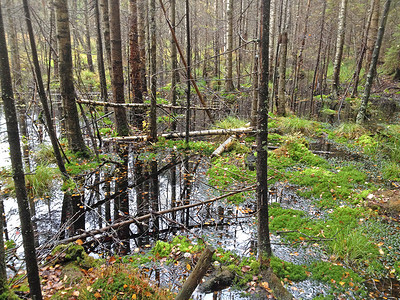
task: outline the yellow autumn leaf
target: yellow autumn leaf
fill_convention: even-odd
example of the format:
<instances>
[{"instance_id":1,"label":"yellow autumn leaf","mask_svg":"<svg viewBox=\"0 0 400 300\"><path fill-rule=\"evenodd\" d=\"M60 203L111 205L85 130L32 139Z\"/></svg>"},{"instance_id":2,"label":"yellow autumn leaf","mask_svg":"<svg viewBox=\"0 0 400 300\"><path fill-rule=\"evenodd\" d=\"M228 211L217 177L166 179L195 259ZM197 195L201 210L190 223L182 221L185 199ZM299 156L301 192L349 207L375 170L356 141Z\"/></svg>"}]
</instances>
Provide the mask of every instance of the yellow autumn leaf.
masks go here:
<instances>
[{"instance_id":1,"label":"yellow autumn leaf","mask_svg":"<svg viewBox=\"0 0 400 300\"><path fill-rule=\"evenodd\" d=\"M191 269L191 265L189 264L187 264L186 267L189 272Z\"/></svg>"},{"instance_id":2,"label":"yellow autumn leaf","mask_svg":"<svg viewBox=\"0 0 400 300\"><path fill-rule=\"evenodd\" d=\"M134 300L138 299L137 298L136 294L133 294L131 299Z\"/></svg>"},{"instance_id":3,"label":"yellow autumn leaf","mask_svg":"<svg viewBox=\"0 0 400 300\"><path fill-rule=\"evenodd\" d=\"M83 244L83 241L80 239L79 239L75 241L76 244L81 245Z\"/></svg>"},{"instance_id":4,"label":"yellow autumn leaf","mask_svg":"<svg viewBox=\"0 0 400 300\"><path fill-rule=\"evenodd\" d=\"M100 293L98 292L97 291L94 295L94 297L98 299L102 297Z\"/></svg>"},{"instance_id":5,"label":"yellow autumn leaf","mask_svg":"<svg viewBox=\"0 0 400 300\"><path fill-rule=\"evenodd\" d=\"M123 286L124 289L128 287L127 283L126 285L125 283Z\"/></svg>"},{"instance_id":6,"label":"yellow autumn leaf","mask_svg":"<svg viewBox=\"0 0 400 300\"><path fill-rule=\"evenodd\" d=\"M338 283L342 286L346 285L345 284L345 282L341 281Z\"/></svg>"}]
</instances>

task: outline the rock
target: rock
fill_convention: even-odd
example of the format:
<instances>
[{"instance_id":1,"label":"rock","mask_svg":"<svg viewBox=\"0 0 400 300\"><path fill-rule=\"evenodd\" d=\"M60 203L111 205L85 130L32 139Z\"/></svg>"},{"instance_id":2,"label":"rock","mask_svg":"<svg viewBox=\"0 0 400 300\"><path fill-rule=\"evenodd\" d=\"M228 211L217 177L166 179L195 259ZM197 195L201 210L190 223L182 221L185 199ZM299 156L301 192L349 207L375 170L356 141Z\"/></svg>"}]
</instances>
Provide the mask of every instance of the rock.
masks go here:
<instances>
[{"instance_id":1,"label":"rock","mask_svg":"<svg viewBox=\"0 0 400 300\"><path fill-rule=\"evenodd\" d=\"M227 269L223 268L219 270L210 275L210 276L205 282L200 285L199 290L200 292L205 293L211 293L213 292L222 290L228 287L232 284L235 277L235 274Z\"/></svg>"}]
</instances>

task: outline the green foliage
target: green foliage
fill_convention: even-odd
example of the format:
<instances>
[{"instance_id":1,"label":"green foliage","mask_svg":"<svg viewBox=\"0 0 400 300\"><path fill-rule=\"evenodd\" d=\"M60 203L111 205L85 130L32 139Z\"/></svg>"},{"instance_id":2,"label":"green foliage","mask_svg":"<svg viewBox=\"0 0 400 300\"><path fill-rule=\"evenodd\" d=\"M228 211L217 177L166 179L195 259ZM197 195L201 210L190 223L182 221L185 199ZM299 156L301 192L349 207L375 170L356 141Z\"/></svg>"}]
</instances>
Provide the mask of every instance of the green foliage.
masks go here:
<instances>
[{"instance_id":1,"label":"green foliage","mask_svg":"<svg viewBox=\"0 0 400 300\"><path fill-rule=\"evenodd\" d=\"M341 123L334 131L333 133L334 137L344 137L351 140L356 139L362 136L363 135L368 134L368 131L361 125L354 123Z\"/></svg>"},{"instance_id":2,"label":"green foliage","mask_svg":"<svg viewBox=\"0 0 400 300\"><path fill-rule=\"evenodd\" d=\"M302 265L297 265L290 262L287 262L278 258L273 256L270 261L270 265L273 270L274 273L282 280L285 278L295 282L304 280L308 278L307 273L307 267Z\"/></svg>"},{"instance_id":3,"label":"green foliage","mask_svg":"<svg viewBox=\"0 0 400 300\"><path fill-rule=\"evenodd\" d=\"M212 127L215 129L229 129L240 128L245 127L248 122L248 121L231 116L228 116L228 117L221 121L216 122L216 124Z\"/></svg>"},{"instance_id":4,"label":"green foliage","mask_svg":"<svg viewBox=\"0 0 400 300\"><path fill-rule=\"evenodd\" d=\"M15 294L11 291L10 290L6 290L6 291L0 294L0 300L19 300L20 298Z\"/></svg>"},{"instance_id":5,"label":"green foliage","mask_svg":"<svg viewBox=\"0 0 400 300\"><path fill-rule=\"evenodd\" d=\"M26 183L28 188L28 192L31 198L44 198L50 196L51 189L54 184L54 179L60 176L58 170L48 165L38 165L35 170L33 175L26 175Z\"/></svg>"},{"instance_id":6,"label":"green foliage","mask_svg":"<svg viewBox=\"0 0 400 300\"><path fill-rule=\"evenodd\" d=\"M397 26L394 32L392 42L390 48L386 51L385 56L385 61L383 67L387 74L392 74L397 70L395 69L400 69L400 25L397 25Z\"/></svg>"},{"instance_id":7,"label":"green foliage","mask_svg":"<svg viewBox=\"0 0 400 300\"><path fill-rule=\"evenodd\" d=\"M300 133L312 136L318 127L320 127L319 123L314 121L309 120L297 117L298 116L289 116L291 117L278 118L278 126L281 131L286 134L291 134L300 132Z\"/></svg>"},{"instance_id":8,"label":"green foliage","mask_svg":"<svg viewBox=\"0 0 400 300\"><path fill-rule=\"evenodd\" d=\"M49 164L54 163L56 162L53 148L51 144L46 143L42 143L37 146L37 149L33 152L33 157L36 163L40 165L45 165Z\"/></svg>"},{"instance_id":9,"label":"green foliage","mask_svg":"<svg viewBox=\"0 0 400 300\"><path fill-rule=\"evenodd\" d=\"M382 173L383 177L384 180L399 181L400 181L400 166L398 163L394 162L388 162L386 163L385 163L382 169Z\"/></svg>"},{"instance_id":10,"label":"green foliage","mask_svg":"<svg viewBox=\"0 0 400 300\"><path fill-rule=\"evenodd\" d=\"M327 262L321 262L323 261L312 264L311 268L312 272L312 277L313 279L331 284L333 284L335 288L341 289L345 287L350 287L359 286L363 283L364 279L354 272L353 270L342 267L344 266L337 265Z\"/></svg>"}]
</instances>

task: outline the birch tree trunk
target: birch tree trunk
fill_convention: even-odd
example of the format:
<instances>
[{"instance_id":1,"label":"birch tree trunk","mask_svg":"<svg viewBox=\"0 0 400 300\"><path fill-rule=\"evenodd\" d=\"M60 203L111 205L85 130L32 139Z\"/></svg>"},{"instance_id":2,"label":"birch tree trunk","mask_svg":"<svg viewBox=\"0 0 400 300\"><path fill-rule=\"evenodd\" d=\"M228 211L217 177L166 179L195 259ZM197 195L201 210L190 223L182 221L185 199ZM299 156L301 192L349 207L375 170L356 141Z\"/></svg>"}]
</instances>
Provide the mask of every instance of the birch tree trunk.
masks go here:
<instances>
[{"instance_id":1,"label":"birch tree trunk","mask_svg":"<svg viewBox=\"0 0 400 300\"><path fill-rule=\"evenodd\" d=\"M88 67L90 71L90 72L94 72L94 68L92 54L91 40L90 31L90 27L89 16L90 12L89 9L88 0L84 0L84 16L85 30L86 48L86 52Z\"/></svg>"},{"instance_id":2,"label":"birch tree trunk","mask_svg":"<svg viewBox=\"0 0 400 300\"><path fill-rule=\"evenodd\" d=\"M107 63L110 74L110 76L112 76L111 65L111 50L110 33L109 12L108 0L100 0L100 2L99 2L101 10L103 27L104 40L106 59Z\"/></svg>"},{"instance_id":3,"label":"birch tree trunk","mask_svg":"<svg viewBox=\"0 0 400 300\"><path fill-rule=\"evenodd\" d=\"M102 101L107 102L108 102L108 97L107 84L105 70L104 60L103 41L101 31L102 30L101 25L99 7L99 0L95 0L94 5L95 13L94 11L96 21L97 43L97 61L99 76L100 83L101 97Z\"/></svg>"},{"instance_id":4,"label":"birch tree trunk","mask_svg":"<svg viewBox=\"0 0 400 300\"><path fill-rule=\"evenodd\" d=\"M340 73L342 60L344 43L346 24L346 20L347 6L348 0L341 0L341 4L339 12L338 21L338 30L335 57L333 69L333 76L332 93L334 99L338 99L338 92L340 81Z\"/></svg>"},{"instance_id":5,"label":"birch tree trunk","mask_svg":"<svg viewBox=\"0 0 400 300\"><path fill-rule=\"evenodd\" d=\"M365 69L369 71L370 64L371 64L374 47L378 32L379 25L380 5L380 0L374 0L372 1L371 10L371 14L372 14L371 18L370 27L367 35L366 56L366 62Z\"/></svg>"},{"instance_id":6,"label":"birch tree trunk","mask_svg":"<svg viewBox=\"0 0 400 300\"><path fill-rule=\"evenodd\" d=\"M374 49L370 66L367 76L364 93L362 99L361 105L359 111L357 115L356 122L357 124L361 124L365 121L367 108L368 103L371 91L373 80L375 76L376 72L376 67L378 60L384 34L391 3L391 0L386 0L384 6L384 10L378 32L377 38Z\"/></svg>"},{"instance_id":7,"label":"birch tree trunk","mask_svg":"<svg viewBox=\"0 0 400 300\"><path fill-rule=\"evenodd\" d=\"M277 111L277 115L280 116L285 116L286 114L286 92L285 94L286 86L286 70L287 54L288 38L287 33L286 31L281 34L280 39L280 50L279 73L278 92Z\"/></svg>"}]
</instances>

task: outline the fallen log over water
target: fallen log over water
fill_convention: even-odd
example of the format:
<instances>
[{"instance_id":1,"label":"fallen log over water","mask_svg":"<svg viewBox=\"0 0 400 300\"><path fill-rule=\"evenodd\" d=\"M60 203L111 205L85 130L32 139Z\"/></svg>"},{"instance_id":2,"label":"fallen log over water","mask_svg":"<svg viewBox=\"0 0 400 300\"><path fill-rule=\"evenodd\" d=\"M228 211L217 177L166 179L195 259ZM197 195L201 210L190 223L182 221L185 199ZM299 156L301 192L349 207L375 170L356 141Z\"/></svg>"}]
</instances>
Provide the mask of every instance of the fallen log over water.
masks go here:
<instances>
[{"instance_id":1,"label":"fallen log over water","mask_svg":"<svg viewBox=\"0 0 400 300\"><path fill-rule=\"evenodd\" d=\"M133 223L139 223L152 217L154 214L161 215L195 207L208 204L237 194L243 192L253 190L256 188L256 185L252 185L252 186L239 190L234 191L215 198L204 201L177 207L157 212L152 212L148 214L135 218L131 218L127 220L110 225L99 229L95 229L75 236L58 241L56 244L66 244L75 241L79 239L85 239L92 236L106 232L112 229L117 230L125 226L127 226Z\"/></svg>"},{"instance_id":2,"label":"fallen log over water","mask_svg":"<svg viewBox=\"0 0 400 300\"><path fill-rule=\"evenodd\" d=\"M106 102L98 101L83 99L79 99L75 102L82 104L95 106L114 107L150 107L150 103L118 103ZM176 109L187 109L186 107L182 106L175 105L161 104L157 104L157 107L163 108ZM190 107L190 109L195 110L217 110L217 109L194 106L195 107Z\"/></svg>"},{"instance_id":3,"label":"fallen log over water","mask_svg":"<svg viewBox=\"0 0 400 300\"><path fill-rule=\"evenodd\" d=\"M241 133L249 133L256 132L254 128L250 127L241 127L243 128L229 129L203 130L197 131L192 131L188 133L190 137L208 136L217 135L226 135L234 133L236 134ZM145 140L149 137L146 135L142 135L138 136L116 137L102 140L105 142L131 142L139 140ZM158 136L168 139L177 138L182 138L186 136L186 133L182 132L178 132L174 133L165 133Z\"/></svg>"},{"instance_id":4,"label":"fallen log over water","mask_svg":"<svg viewBox=\"0 0 400 300\"><path fill-rule=\"evenodd\" d=\"M211 155L211 157L218 156L219 156L232 145L236 138L236 136L235 135L231 135L228 139L217 148Z\"/></svg>"}]
</instances>

